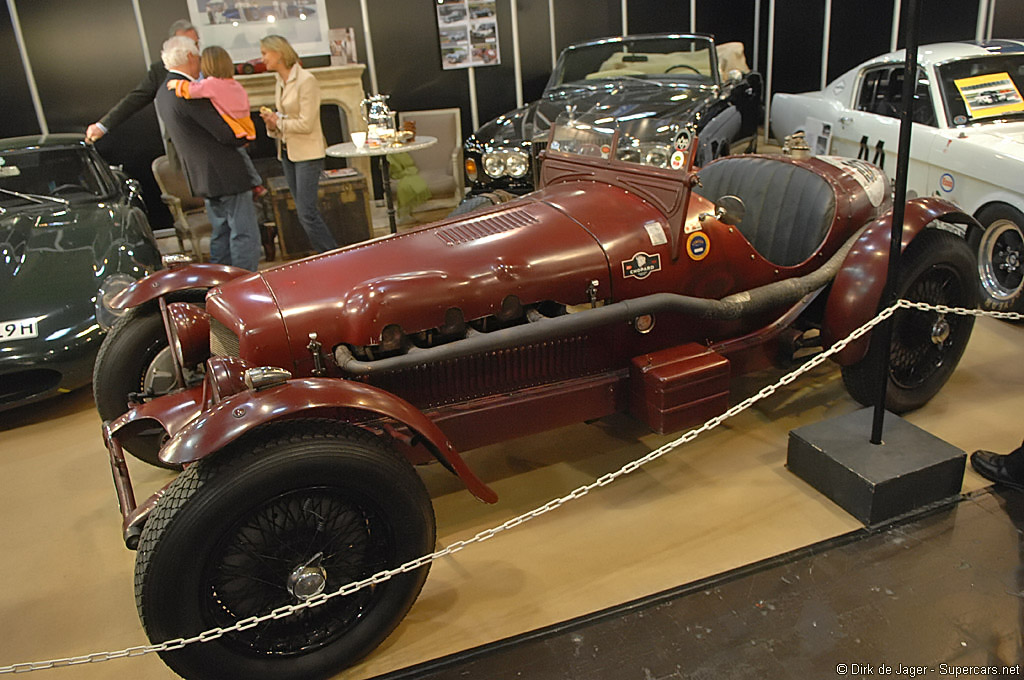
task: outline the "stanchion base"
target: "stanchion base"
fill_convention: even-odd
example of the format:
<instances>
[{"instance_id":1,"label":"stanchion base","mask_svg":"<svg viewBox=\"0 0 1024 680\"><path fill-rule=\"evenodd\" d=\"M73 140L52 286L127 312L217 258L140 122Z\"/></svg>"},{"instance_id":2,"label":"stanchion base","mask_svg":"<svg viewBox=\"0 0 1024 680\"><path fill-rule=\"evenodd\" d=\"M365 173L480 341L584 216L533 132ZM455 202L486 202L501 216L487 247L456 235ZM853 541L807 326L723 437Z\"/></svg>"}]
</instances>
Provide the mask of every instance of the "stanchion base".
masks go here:
<instances>
[{"instance_id":1,"label":"stanchion base","mask_svg":"<svg viewBox=\"0 0 1024 680\"><path fill-rule=\"evenodd\" d=\"M885 413L882 443L875 445L870 442L873 408L867 408L790 431L787 468L866 525L874 525L960 494L966 458L965 452L891 413Z\"/></svg>"}]
</instances>

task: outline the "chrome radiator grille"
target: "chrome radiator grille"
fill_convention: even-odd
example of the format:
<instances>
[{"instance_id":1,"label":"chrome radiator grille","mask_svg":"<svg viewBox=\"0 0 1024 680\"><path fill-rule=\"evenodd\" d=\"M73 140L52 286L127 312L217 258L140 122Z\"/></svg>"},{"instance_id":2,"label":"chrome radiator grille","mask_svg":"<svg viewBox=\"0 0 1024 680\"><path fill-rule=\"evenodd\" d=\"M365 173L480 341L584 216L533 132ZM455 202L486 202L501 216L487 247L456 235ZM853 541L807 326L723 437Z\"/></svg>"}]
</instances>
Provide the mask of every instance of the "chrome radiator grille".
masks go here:
<instances>
[{"instance_id":1,"label":"chrome radiator grille","mask_svg":"<svg viewBox=\"0 0 1024 680\"><path fill-rule=\"evenodd\" d=\"M232 330L215 319L210 318L210 348L213 355L218 356L225 356L240 357L239 340Z\"/></svg>"}]
</instances>

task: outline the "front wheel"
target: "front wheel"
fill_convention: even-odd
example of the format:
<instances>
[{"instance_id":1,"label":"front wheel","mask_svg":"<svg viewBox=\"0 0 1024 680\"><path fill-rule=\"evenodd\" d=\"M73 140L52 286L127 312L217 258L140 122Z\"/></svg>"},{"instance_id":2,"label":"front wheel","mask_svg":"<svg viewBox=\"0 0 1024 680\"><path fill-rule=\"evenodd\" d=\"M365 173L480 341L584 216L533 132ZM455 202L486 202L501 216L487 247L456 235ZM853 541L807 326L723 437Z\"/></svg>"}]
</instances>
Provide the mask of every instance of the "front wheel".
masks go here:
<instances>
[{"instance_id":1,"label":"front wheel","mask_svg":"<svg viewBox=\"0 0 1024 680\"><path fill-rule=\"evenodd\" d=\"M187 468L157 504L141 536L135 570L136 605L148 636L155 643L191 635L302 602L433 551L435 536L434 518L428 494L413 467L376 436L357 428L326 421L291 421L266 427L215 455ZM310 680L335 674L379 645L399 623L419 593L429 570L429 564L384 582L211 641L160 654L167 664L184 677L200 680Z\"/></svg>"},{"instance_id":2,"label":"front wheel","mask_svg":"<svg viewBox=\"0 0 1024 680\"><path fill-rule=\"evenodd\" d=\"M898 414L916 409L928 402L948 380L963 354L973 329L974 317L914 310L900 310L893 314L885 408ZM976 305L977 280L974 255L965 240L951 233L936 229L927 229L913 240L901 258L895 292L897 297L937 305L972 308ZM850 395L862 404L871 405L878 396L879 344L873 337L869 352L860 362L842 368L843 381Z\"/></svg>"},{"instance_id":3,"label":"front wheel","mask_svg":"<svg viewBox=\"0 0 1024 680\"><path fill-rule=\"evenodd\" d=\"M93 390L95 403L100 416L105 421L113 420L128 411L130 394L162 395L181 387L176 380L173 360L160 311L156 304L147 304L127 311L108 332L99 350L93 372ZM159 424L145 430L131 433L122 442L126 451L139 459L156 466L169 467L158 459L158 455L165 434Z\"/></svg>"},{"instance_id":4,"label":"front wheel","mask_svg":"<svg viewBox=\"0 0 1024 680\"><path fill-rule=\"evenodd\" d=\"M977 269L981 286L982 303L986 309L1006 311L1021 308L1022 294L1024 290L1024 213L1009 205L998 204L987 207L978 213L978 219L985 230L971 235L970 242L977 252Z\"/></svg>"}]
</instances>

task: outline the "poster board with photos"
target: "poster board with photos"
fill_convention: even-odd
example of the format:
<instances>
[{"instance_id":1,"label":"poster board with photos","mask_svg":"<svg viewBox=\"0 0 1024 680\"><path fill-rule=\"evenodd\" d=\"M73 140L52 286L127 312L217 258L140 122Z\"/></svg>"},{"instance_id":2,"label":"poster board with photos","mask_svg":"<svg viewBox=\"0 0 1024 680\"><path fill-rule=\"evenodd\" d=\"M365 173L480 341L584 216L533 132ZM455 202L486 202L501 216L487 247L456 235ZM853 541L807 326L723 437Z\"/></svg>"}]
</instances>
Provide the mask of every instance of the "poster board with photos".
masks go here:
<instances>
[{"instance_id":1,"label":"poster board with photos","mask_svg":"<svg viewBox=\"0 0 1024 680\"><path fill-rule=\"evenodd\" d=\"M1024 111L1024 101L1013 80L1007 72L961 78L953 81L963 98L968 115L972 119L982 117L988 117Z\"/></svg>"},{"instance_id":2,"label":"poster board with photos","mask_svg":"<svg viewBox=\"0 0 1024 680\"><path fill-rule=\"evenodd\" d=\"M189 0L190 19L199 31L201 45L219 45L228 51L234 62L239 63L260 58L260 39L271 33L285 37L300 56L325 55L329 53L329 36L325 0L301 0L297 2L286 0Z\"/></svg>"},{"instance_id":3,"label":"poster board with photos","mask_svg":"<svg viewBox=\"0 0 1024 680\"><path fill-rule=\"evenodd\" d=\"M495 0L439 0L436 6L442 66L444 70L482 66L496 65L500 63L500 52L498 42Z\"/></svg>"}]
</instances>

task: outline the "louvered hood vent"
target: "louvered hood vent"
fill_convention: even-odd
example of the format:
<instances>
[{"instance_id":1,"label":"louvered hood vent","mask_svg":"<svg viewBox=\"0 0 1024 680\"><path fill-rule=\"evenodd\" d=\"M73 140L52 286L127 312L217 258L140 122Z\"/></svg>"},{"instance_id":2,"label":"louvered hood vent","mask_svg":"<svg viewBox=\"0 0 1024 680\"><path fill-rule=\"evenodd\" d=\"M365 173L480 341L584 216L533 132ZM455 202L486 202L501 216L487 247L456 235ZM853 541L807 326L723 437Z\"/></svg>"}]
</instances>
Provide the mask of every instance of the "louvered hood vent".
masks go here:
<instances>
[{"instance_id":1,"label":"louvered hood vent","mask_svg":"<svg viewBox=\"0 0 1024 680\"><path fill-rule=\"evenodd\" d=\"M475 240L525 227L538 222L537 218L525 208L485 216L481 219L441 228L435 232L438 238L448 246L453 246L468 243Z\"/></svg>"}]
</instances>

